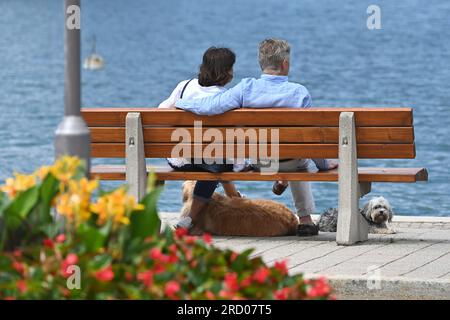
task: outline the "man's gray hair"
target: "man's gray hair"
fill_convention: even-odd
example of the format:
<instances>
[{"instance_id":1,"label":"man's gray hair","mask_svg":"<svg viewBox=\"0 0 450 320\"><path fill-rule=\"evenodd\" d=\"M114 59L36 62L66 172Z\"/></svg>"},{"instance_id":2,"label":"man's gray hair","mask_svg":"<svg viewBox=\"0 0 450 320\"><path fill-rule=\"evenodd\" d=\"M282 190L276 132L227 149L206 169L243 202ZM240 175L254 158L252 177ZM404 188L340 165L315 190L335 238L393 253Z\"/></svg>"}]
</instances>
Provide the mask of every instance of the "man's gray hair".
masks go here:
<instances>
[{"instance_id":1,"label":"man's gray hair","mask_svg":"<svg viewBox=\"0 0 450 320\"><path fill-rule=\"evenodd\" d=\"M273 38L269 38L264 40L260 43L259 50L259 63L262 70L263 71L268 69L273 70L280 70L283 60L289 61L290 55L290 47L289 43L285 40L277 39Z\"/></svg>"}]
</instances>

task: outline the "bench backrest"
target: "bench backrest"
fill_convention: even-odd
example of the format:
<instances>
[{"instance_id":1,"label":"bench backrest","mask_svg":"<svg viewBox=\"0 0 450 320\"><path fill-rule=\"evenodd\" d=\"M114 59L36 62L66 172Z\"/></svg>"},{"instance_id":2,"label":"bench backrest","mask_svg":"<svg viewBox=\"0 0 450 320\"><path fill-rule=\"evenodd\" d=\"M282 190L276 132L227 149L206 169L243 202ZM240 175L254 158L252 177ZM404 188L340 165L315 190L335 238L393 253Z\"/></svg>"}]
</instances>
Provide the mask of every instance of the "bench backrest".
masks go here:
<instances>
[{"instance_id":1,"label":"bench backrest","mask_svg":"<svg viewBox=\"0 0 450 320\"><path fill-rule=\"evenodd\" d=\"M354 112L355 120L358 158L399 158L406 159L415 158L415 151L413 121L413 113L411 108L319 108L305 109L283 108L257 109L239 109L215 116L199 116L182 110L172 109L138 108L84 108L82 114L91 132L91 143L92 157L109 158L120 158L125 157L126 130L125 132L126 117L129 112L140 112L145 146L145 157L150 158L161 158L170 157L173 149L179 142L171 140L173 131L182 128L194 134L194 121L201 121L203 133L210 129L218 129L225 138L227 129L235 129L242 128L246 130L255 129L268 129L267 140L271 142L271 130L278 129L278 145L280 158L338 158L339 141L339 117L341 112ZM210 142L205 142L201 148L205 148ZM250 155L246 147L246 158ZM241 142L235 141L235 148Z\"/></svg>"}]
</instances>

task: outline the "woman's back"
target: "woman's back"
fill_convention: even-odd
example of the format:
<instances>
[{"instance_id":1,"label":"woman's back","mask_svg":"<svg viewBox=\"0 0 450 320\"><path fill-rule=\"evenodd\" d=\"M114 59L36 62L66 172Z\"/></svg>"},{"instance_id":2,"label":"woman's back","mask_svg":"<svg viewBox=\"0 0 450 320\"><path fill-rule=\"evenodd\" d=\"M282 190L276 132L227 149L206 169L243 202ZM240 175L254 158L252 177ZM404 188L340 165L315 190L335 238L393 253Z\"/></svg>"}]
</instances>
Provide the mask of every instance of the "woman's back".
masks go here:
<instances>
[{"instance_id":1,"label":"woman's back","mask_svg":"<svg viewBox=\"0 0 450 320\"><path fill-rule=\"evenodd\" d=\"M169 108L175 106L175 102L181 99L194 99L208 97L227 90L222 86L201 86L198 82L198 78L193 78L195 79L181 81L173 91L169 98L162 102L157 108Z\"/></svg>"}]
</instances>

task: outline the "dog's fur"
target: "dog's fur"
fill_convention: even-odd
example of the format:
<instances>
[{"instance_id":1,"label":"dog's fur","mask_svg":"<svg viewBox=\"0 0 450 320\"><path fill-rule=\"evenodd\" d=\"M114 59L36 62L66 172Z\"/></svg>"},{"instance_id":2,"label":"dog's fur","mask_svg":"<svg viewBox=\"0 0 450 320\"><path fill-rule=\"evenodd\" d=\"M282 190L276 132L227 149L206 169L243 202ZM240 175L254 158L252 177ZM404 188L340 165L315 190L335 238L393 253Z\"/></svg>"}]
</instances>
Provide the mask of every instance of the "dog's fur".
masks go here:
<instances>
[{"instance_id":1,"label":"dog's fur","mask_svg":"<svg viewBox=\"0 0 450 320\"><path fill-rule=\"evenodd\" d=\"M364 216L369 225L369 233L380 234L392 234L397 232L388 227L388 222L392 222L393 212L392 207L386 199L382 197L372 198L359 212ZM325 232L336 232L337 228L338 209L334 208L331 208L324 211L321 215L318 222L319 230Z\"/></svg>"},{"instance_id":2,"label":"dog's fur","mask_svg":"<svg viewBox=\"0 0 450 320\"><path fill-rule=\"evenodd\" d=\"M296 215L283 204L270 200L239 198L238 197L230 198L222 195L218 193L214 193L211 200L201 212L198 217L195 225L191 228L190 233L196 235L200 235L205 232L219 236L253 236L257 237L295 235L299 221ZM181 213L183 217L189 215L193 197L193 190L195 185L195 181L185 181L182 189L183 199L183 207Z\"/></svg>"}]
</instances>

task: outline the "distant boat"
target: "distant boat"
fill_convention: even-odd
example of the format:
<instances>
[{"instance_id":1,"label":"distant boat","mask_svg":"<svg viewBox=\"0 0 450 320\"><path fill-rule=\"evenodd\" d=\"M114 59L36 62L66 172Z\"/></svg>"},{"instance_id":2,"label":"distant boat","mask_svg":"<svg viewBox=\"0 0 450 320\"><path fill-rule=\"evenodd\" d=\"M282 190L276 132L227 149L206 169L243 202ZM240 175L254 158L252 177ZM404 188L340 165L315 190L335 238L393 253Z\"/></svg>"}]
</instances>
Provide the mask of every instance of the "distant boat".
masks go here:
<instances>
[{"instance_id":1,"label":"distant boat","mask_svg":"<svg viewBox=\"0 0 450 320\"><path fill-rule=\"evenodd\" d=\"M92 50L90 55L85 59L83 63L83 67L84 69L93 70L98 70L103 68L104 66L104 61L102 57L98 54L96 52L96 38L94 35L93 39Z\"/></svg>"}]
</instances>

